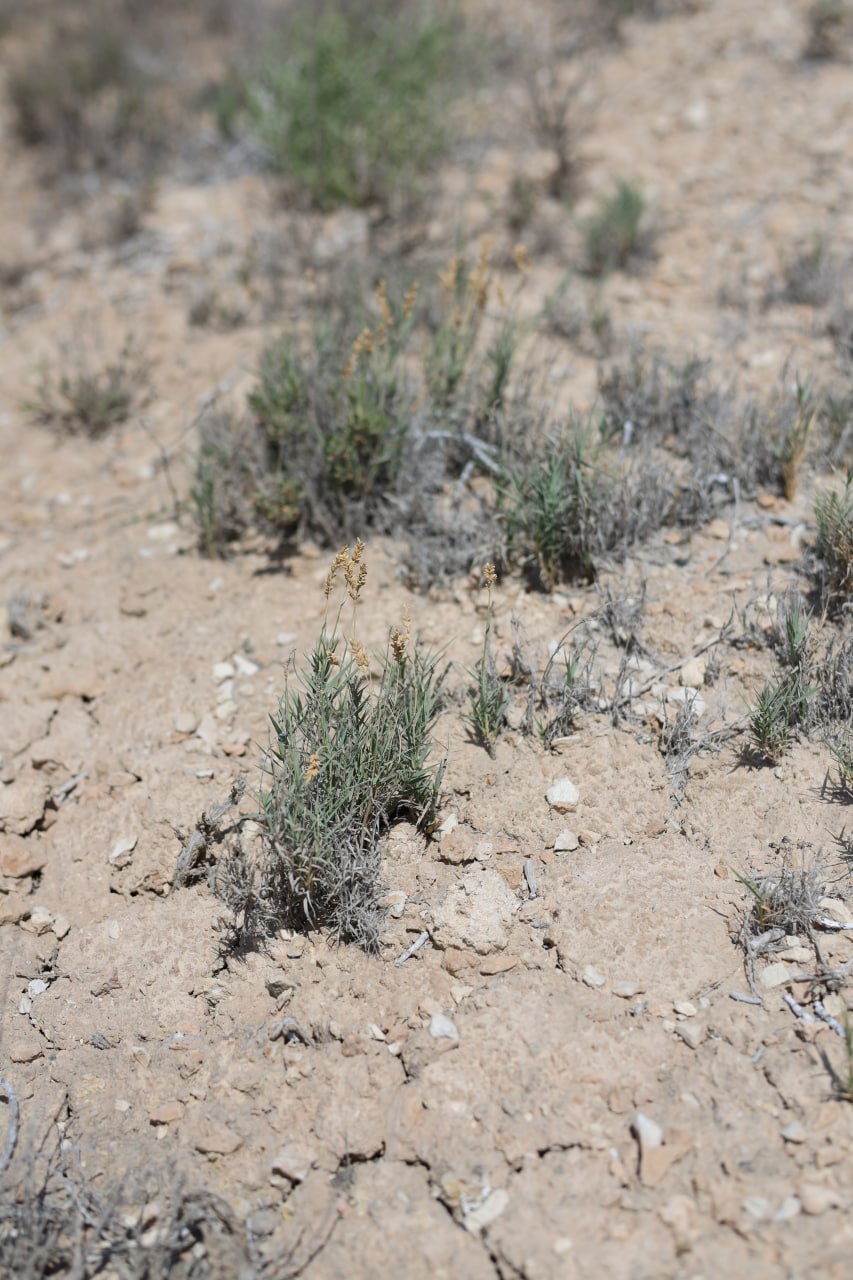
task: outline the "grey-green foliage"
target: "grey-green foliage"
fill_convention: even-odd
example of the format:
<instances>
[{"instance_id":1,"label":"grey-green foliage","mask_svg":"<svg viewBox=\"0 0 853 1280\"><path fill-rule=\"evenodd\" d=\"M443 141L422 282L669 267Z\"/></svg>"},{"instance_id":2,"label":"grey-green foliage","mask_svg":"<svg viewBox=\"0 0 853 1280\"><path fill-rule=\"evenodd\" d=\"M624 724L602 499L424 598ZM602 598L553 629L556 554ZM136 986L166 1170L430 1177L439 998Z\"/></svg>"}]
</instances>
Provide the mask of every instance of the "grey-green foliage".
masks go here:
<instances>
[{"instance_id":1,"label":"grey-green foliage","mask_svg":"<svg viewBox=\"0 0 853 1280\"><path fill-rule=\"evenodd\" d=\"M373 689L353 650L334 628L323 630L302 673L290 678L273 721L273 739L266 754L260 804L262 854L239 907L247 933L254 936L283 925L298 929L328 928L334 936L376 950L384 918L379 903L383 890L380 839L392 823L405 818L428 831L434 823L443 767L431 762L431 731L438 711L442 678L435 659L399 646L385 654L377 687Z\"/></svg>"},{"instance_id":2,"label":"grey-green foliage","mask_svg":"<svg viewBox=\"0 0 853 1280\"><path fill-rule=\"evenodd\" d=\"M818 539L818 549L822 564L822 591L824 603L830 612L838 612L853 598L853 470L847 475L844 487L821 494L815 505Z\"/></svg>"},{"instance_id":3,"label":"grey-green foliage","mask_svg":"<svg viewBox=\"0 0 853 1280\"><path fill-rule=\"evenodd\" d=\"M588 220L584 229L585 265L589 274L600 275L608 271L626 269L650 251L653 241L651 229L648 223L646 200L640 188L625 180L620 180L612 194L601 201L596 211Z\"/></svg>"},{"instance_id":4,"label":"grey-green foliage","mask_svg":"<svg viewBox=\"0 0 853 1280\"><path fill-rule=\"evenodd\" d=\"M320 208L383 202L403 193L442 152L447 142L445 109L457 86L456 24L418 4L386 0L375 3L359 0L351 4L303 5L288 21L284 34L248 81L246 91L250 118L275 167Z\"/></svg>"}]
</instances>

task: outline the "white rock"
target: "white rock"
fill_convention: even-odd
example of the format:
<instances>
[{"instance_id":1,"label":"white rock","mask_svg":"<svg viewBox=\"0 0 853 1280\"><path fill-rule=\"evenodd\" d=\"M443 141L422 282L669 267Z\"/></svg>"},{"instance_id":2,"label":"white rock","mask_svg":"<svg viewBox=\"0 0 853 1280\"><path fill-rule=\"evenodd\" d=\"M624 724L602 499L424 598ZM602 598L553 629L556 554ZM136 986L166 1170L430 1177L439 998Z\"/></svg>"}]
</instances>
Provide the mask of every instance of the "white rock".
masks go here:
<instances>
[{"instance_id":1,"label":"white rock","mask_svg":"<svg viewBox=\"0 0 853 1280\"><path fill-rule=\"evenodd\" d=\"M176 715L173 721L173 727L176 732L183 734L194 734L198 726L199 721L199 717L191 712L183 712Z\"/></svg>"},{"instance_id":2,"label":"white rock","mask_svg":"<svg viewBox=\"0 0 853 1280\"><path fill-rule=\"evenodd\" d=\"M770 1217L772 1212L770 1204L766 1198L758 1196L754 1196L746 1198L742 1203L742 1207L745 1213L755 1221L765 1221Z\"/></svg>"},{"instance_id":3,"label":"white rock","mask_svg":"<svg viewBox=\"0 0 853 1280\"><path fill-rule=\"evenodd\" d=\"M692 658L683 665L679 674L679 682L681 686L696 689L703 687L705 674L705 663L699 658Z\"/></svg>"},{"instance_id":4,"label":"white rock","mask_svg":"<svg viewBox=\"0 0 853 1280\"><path fill-rule=\"evenodd\" d=\"M799 1197L804 1213L814 1216L819 1216L831 1209L840 1207L842 1203L842 1195L836 1190L818 1183L802 1182L799 1189Z\"/></svg>"},{"instance_id":5,"label":"white rock","mask_svg":"<svg viewBox=\"0 0 853 1280\"><path fill-rule=\"evenodd\" d=\"M634 980L621 980L614 983L612 989L614 994L618 997L624 999L631 999L643 990L642 985Z\"/></svg>"},{"instance_id":6,"label":"white rock","mask_svg":"<svg viewBox=\"0 0 853 1280\"><path fill-rule=\"evenodd\" d=\"M459 1037L458 1031L455 1024L450 1018L443 1014L435 1014L430 1018L429 1029L429 1033L432 1038L437 1039L446 1039L458 1041Z\"/></svg>"},{"instance_id":7,"label":"white rock","mask_svg":"<svg viewBox=\"0 0 853 1280\"><path fill-rule=\"evenodd\" d=\"M821 909L827 917L838 923L853 923L853 913L847 905L838 898L822 898L819 905Z\"/></svg>"},{"instance_id":8,"label":"white rock","mask_svg":"<svg viewBox=\"0 0 853 1280\"><path fill-rule=\"evenodd\" d=\"M223 661L214 664L212 667L212 676L214 683L219 684L235 676L235 669L232 663L228 661Z\"/></svg>"},{"instance_id":9,"label":"white rock","mask_svg":"<svg viewBox=\"0 0 853 1280\"><path fill-rule=\"evenodd\" d=\"M459 820L457 814L451 813L444 820L438 828L437 833L440 838L449 834L459 825Z\"/></svg>"},{"instance_id":10,"label":"white rock","mask_svg":"<svg viewBox=\"0 0 853 1280\"><path fill-rule=\"evenodd\" d=\"M782 1222L789 1221L798 1216L801 1210L801 1203L798 1197L794 1195L790 1195L783 1200L779 1208L773 1216L773 1221L778 1222Z\"/></svg>"},{"instance_id":11,"label":"white rock","mask_svg":"<svg viewBox=\"0 0 853 1280\"><path fill-rule=\"evenodd\" d=\"M52 927L54 935L60 940L64 938L70 930L70 922L63 915L58 915L54 917Z\"/></svg>"},{"instance_id":12,"label":"white rock","mask_svg":"<svg viewBox=\"0 0 853 1280\"><path fill-rule=\"evenodd\" d=\"M232 660L236 673L245 677L250 677L256 674L260 671L260 666L240 653L234 653Z\"/></svg>"},{"instance_id":13,"label":"white rock","mask_svg":"<svg viewBox=\"0 0 853 1280\"><path fill-rule=\"evenodd\" d=\"M293 643L296 639L296 634L288 632L279 632L275 639L275 643L277 646L284 647Z\"/></svg>"},{"instance_id":14,"label":"white rock","mask_svg":"<svg viewBox=\"0 0 853 1280\"><path fill-rule=\"evenodd\" d=\"M281 1175L293 1183L300 1183L305 1179L316 1161L316 1151L305 1143L293 1142L285 1145L273 1160L271 1166L272 1173Z\"/></svg>"},{"instance_id":15,"label":"white rock","mask_svg":"<svg viewBox=\"0 0 853 1280\"><path fill-rule=\"evenodd\" d=\"M432 909L434 939L440 948L450 947L469 948L483 955L506 947L507 934L520 903L497 870L477 868L467 872L450 888L442 901Z\"/></svg>"},{"instance_id":16,"label":"white rock","mask_svg":"<svg viewBox=\"0 0 853 1280\"><path fill-rule=\"evenodd\" d=\"M676 1025L676 1034L693 1050L697 1050L705 1038L706 1030L703 1024L694 1022L681 1022Z\"/></svg>"},{"instance_id":17,"label":"white rock","mask_svg":"<svg viewBox=\"0 0 853 1280\"><path fill-rule=\"evenodd\" d=\"M576 808L580 795L579 788L567 777L563 777L556 780L547 791L546 800L550 807L560 813L571 811Z\"/></svg>"},{"instance_id":18,"label":"white rock","mask_svg":"<svg viewBox=\"0 0 853 1280\"><path fill-rule=\"evenodd\" d=\"M30 912L27 931L40 935L50 931L53 925L53 915L47 908L42 905L36 905Z\"/></svg>"},{"instance_id":19,"label":"white rock","mask_svg":"<svg viewBox=\"0 0 853 1280\"><path fill-rule=\"evenodd\" d=\"M481 1205L465 1214L463 1220L465 1228L473 1234L477 1234L497 1219L506 1209L509 1203L509 1196L506 1190L499 1188L490 1193Z\"/></svg>"},{"instance_id":20,"label":"white rock","mask_svg":"<svg viewBox=\"0 0 853 1280\"><path fill-rule=\"evenodd\" d=\"M47 991L49 987L49 983L42 979L34 979L28 983L28 994L33 998Z\"/></svg>"},{"instance_id":21,"label":"white rock","mask_svg":"<svg viewBox=\"0 0 853 1280\"><path fill-rule=\"evenodd\" d=\"M663 1144L663 1130L656 1122L641 1112L636 1112L632 1126L642 1153L658 1148Z\"/></svg>"},{"instance_id":22,"label":"white rock","mask_svg":"<svg viewBox=\"0 0 853 1280\"><path fill-rule=\"evenodd\" d=\"M673 1006L674 1012L686 1018L696 1016L698 1012L696 1005L689 1001L676 1001Z\"/></svg>"},{"instance_id":23,"label":"white rock","mask_svg":"<svg viewBox=\"0 0 853 1280\"><path fill-rule=\"evenodd\" d=\"M581 977L584 984L592 988L602 988L606 983L606 977L591 965L587 965L583 971Z\"/></svg>"},{"instance_id":24,"label":"white rock","mask_svg":"<svg viewBox=\"0 0 853 1280\"><path fill-rule=\"evenodd\" d=\"M134 835L128 835L120 838L114 846L108 857L108 861L112 865L121 867L127 865L130 859L127 855L133 852L137 844L138 837Z\"/></svg>"},{"instance_id":25,"label":"white rock","mask_svg":"<svg viewBox=\"0 0 853 1280\"><path fill-rule=\"evenodd\" d=\"M577 835L569 829L565 829L559 833L554 842L553 847L555 852L564 852L577 850L579 846L579 840Z\"/></svg>"},{"instance_id":26,"label":"white rock","mask_svg":"<svg viewBox=\"0 0 853 1280\"><path fill-rule=\"evenodd\" d=\"M807 1139L807 1132L803 1124L799 1121L795 1120L790 1123L781 1130L781 1136L786 1142L797 1145L804 1143Z\"/></svg>"},{"instance_id":27,"label":"white rock","mask_svg":"<svg viewBox=\"0 0 853 1280\"><path fill-rule=\"evenodd\" d=\"M786 964L782 962L777 962L769 965L763 970L760 976L761 984L768 989L773 989L785 985L792 976L792 972Z\"/></svg>"}]
</instances>

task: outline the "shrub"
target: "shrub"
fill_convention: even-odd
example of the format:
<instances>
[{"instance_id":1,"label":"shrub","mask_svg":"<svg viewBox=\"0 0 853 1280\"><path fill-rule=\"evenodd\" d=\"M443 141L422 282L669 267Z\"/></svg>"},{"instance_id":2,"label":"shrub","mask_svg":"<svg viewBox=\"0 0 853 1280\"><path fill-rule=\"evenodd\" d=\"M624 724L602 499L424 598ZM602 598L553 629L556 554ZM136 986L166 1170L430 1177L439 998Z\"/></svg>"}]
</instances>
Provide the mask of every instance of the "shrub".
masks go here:
<instances>
[{"instance_id":1,"label":"shrub","mask_svg":"<svg viewBox=\"0 0 853 1280\"><path fill-rule=\"evenodd\" d=\"M438 712L441 683L436 657L426 657L412 644L405 618L403 630L393 629L376 686L371 686L369 657L354 635L344 636L340 610L332 626L324 626L302 673L289 680L273 722L273 740L265 756L259 818L262 831L262 853L252 874L242 876L243 894L232 902L242 916L242 928L251 936L285 925L296 929L327 928L337 937L375 951L380 938L383 914L378 902L382 894L380 838L394 822L406 818L428 832L434 824L443 767L430 762L432 725ZM342 571L353 606L353 622L366 575L363 543L357 542L352 555L346 547L336 557L325 583L328 600L338 573Z\"/></svg>"},{"instance_id":2,"label":"shrub","mask_svg":"<svg viewBox=\"0 0 853 1280\"><path fill-rule=\"evenodd\" d=\"M491 631L493 618L491 590L496 580L494 564L487 563L484 568L484 579L488 593L487 618L481 655L476 669L469 673L472 683L469 689L469 709L465 719L469 726L473 740L483 746L494 757L497 738L505 723L509 696L497 672L491 645Z\"/></svg>"},{"instance_id":3,"label":"shrub","mask_svg":"<svg viewBox=\"0 0 853 1280\"><path fill-rule=\"evenodd\" d=\"M846 607L853 592L853 473L848 473L843 489L822 493L815 503L815 515L817 524L818 550L822 563L822 595L824 603L831 613Z\"/></svg>"},{"instance_id":4,"label":"shrub","mask_svg":"<svg viewBox=\"0 0 853 1280\"><path fill-rule=\"evenodd\" d=\"M375 201L384 202L405 192L445 147L444 108L454 88L455 24L416 6L359 0L352 4L325 5L318 14L306 5L291 18L280 45L249 80L247 91L250 118L276 169L303 190L313 204L326 210L342 204L361 205Z\"/></svg>"},{"instance_id":5,"label":"shrub","mask_svg":"<svg viewBox=\"0 0 853 1280\"><path fill-rule=\"evenodd\" d=\"M102 11L90 16L81 28L59 29L43 46L12 69L6 84L15 132L25 145L50 151L61 171L90 167L121 171L148 161L166 144L166 123L152 90L152 78L141 70L130 54L129 33L113 15Z\"/></svg>"},{"instance_id":6,"label":"shrub","mask_svg":"<svg viewBox=\"0 0 853 1280\"><path fill-rule=\"evenodd\" d=\"M41 368L35 398L24 406L37 422L49 426L62 433L86 435L93 439L104 435L113 427L126 421L139 397L140 381L146 375L127 344L118 358L100 368L91 368L82 352L68 362L74 366L58 371L45 361Z\"/></svg>"},{"instance_id":7,"label":"shrub","mask_svg":"<svg viewBox=\"0 0 853 1280\"><path fill-rule=\"evenodd\" d=\"M818 60L832 59L839 56L844 35L851 18L851 10L847 0L815 0L807 13L807 37L804 53L806 58Z\"/></svg>"},{"instance_id":8,"label":"shrub","mask_svg":"<svg viewBox=\"0 0 853 1280\"><path fill-rule=\"evenodd\" d=\"M654 238L647 221L647 206L645 198L639 188L627 181L621 179L613 194L603 200L584 228L585 268L591 275L600 275L610 271L627 269L651 251Z\"/></svg>"}]
</instances>

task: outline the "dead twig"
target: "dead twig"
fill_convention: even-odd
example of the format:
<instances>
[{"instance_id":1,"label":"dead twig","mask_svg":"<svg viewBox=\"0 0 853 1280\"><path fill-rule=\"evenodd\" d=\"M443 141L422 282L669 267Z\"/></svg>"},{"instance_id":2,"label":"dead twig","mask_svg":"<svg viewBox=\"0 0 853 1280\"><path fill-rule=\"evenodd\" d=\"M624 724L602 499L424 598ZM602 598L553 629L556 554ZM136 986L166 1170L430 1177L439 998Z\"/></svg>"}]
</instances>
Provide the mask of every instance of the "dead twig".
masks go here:
<instances>
[{"instance_id":1,"label":"dead twig","mask_svg":"<svg viewBox=\"0 0 853 1280\"><path fill-rule=\"evenodd\" d=\"M426 945L429 940L429 933L426 931L422 931L415 940L395 961L395 966L399 967L403 965L409 958Z\"/></svg>"}]
</instances>

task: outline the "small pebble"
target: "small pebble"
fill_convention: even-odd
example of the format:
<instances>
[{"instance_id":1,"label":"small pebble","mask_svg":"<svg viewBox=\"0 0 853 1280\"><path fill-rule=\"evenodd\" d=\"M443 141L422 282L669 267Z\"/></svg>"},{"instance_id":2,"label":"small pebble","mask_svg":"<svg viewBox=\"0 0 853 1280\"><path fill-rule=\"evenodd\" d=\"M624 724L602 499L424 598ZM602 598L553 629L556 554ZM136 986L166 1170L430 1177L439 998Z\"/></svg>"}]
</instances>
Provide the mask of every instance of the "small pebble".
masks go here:
<instances>
[{"instance_id":1,"label":"small pebble","mask_svg":"<svg viewBox=\"0 0 853 1280\"><path fill-rule=\"evenodd\" d=\"M579 840L577 835L568 828L559 833L554 842L553 847L555 852L575 851L579 846Z\"/></svg>"},{"instance_id":2,"label":"small pebble","mask_svg":"<svg viewBox=\"0 0 853 1280\"><path fill-rule=\"evenodd\" d=\"M431 1015L429 1026L429 1033L432 1038L437 1039L447 1039L455 1041L459 1039L458 1031L454 1023L450 1018L440 1013Z\"/></svg>"},{"instance_id":3,"label":"small pebble","mask_svg":"<svg viewBox=\"0 0 853 1280\"><path fill-rule=\"evenodd\" d=\"M555 781L549 788L546 794L546 800L550 807L560 813L572 811L576 808L580 795L579 788L566 776Z\"/></svg>"},{"instance_id":4,"label":"small pebble","mask_svg":"<svg viewBox=\"0 0 853 1280\"><path fill-rule=\"evenodd\" d=\"M190 712L182 712L175 716L173 723L173 728L177 733L189 735L194 734L198 726L199 720L198 716Z\"/></svg>"},{"instance_id":5,"label":"small pebble","mask_svg":"<svg viewBox=\"0 0 853 1280\"><path fill-rule=\"evenodd\" d=\"M606 977L591 965L587 965L583 971L581 978L584 984L592 988L602 988L606 983Z\"/></svg>"},{"instance_id":6,"label":"small pebble","mask_svg":"<svg viewBox=\"0 0 853 1280\"><path fill-rule=\"evenodd\" d=\"M686 1018L695 1017L698 1012L696 1005L689 1001L676 1001L673 1006L674 1012L679 1015Z\"/></svg>"},{"instance_id":7,"label":"small pebble","mask_svg":"<svg viewBox=\"0 0 853 1280\"><path fill-rule=\"evenodd\" d=\"M628 980L622 980L615 983L612 988L613 993L617 996L623 999L631 999L643 990L642 985L636 981Z\"/></svg>"},{"instance_id":8,"label":"small pebble","mask_svg":"<svg viewBox=\"0 0 853 1280\"><path fill-rule=\"evenodd\" d=\"M28 983L28 992L31 997L35 997L43 993L49 989L49 983L42 979L34 979Z\"/></svg>"},{"instance_id":9,"label":"small pebble","mask_svg":"<svg viewBox=\"0 0 853 1280\"><path fill-rule=\"evenodd\" d=\"M703 1024L693 1022L681 1022L676 1025L676 1033L684 1042L687 1046L693 1050L697 1050L705 1038L706 1030Z\"/></svg>"},{"instance_id":10,"label":"small pebble","mask_svg":"<svg viewBox=\"0 0 853 1280\"><path fill-rule=\"evenodd\" d=\"M781 1136L786 1142L797 1145L804 1143L807 1139L807 1133L803 1124L799 1121L795 1120L784 1127L781 1131Z\"/></svg>"},{"instance_id":11,"label":"small pebble","mask_svg":"<svg viewBox=\"0 0 853 1280\"><path fill-rule=\"evenodd\" d=\"M57 939L62 939L67 935L70 930L70 923L62 914L54 917L52 926L53 932Z\"/></svg>"},{"instance_id":12,"label":"small pebble","mask_svg":"<svg viewBox=\"0 0 853 1280\"><path fill-rule=\"evenodd\" d=\"M214 683L219 684L234 677L235 673L235 669L232 663L228 661L224 661L213 664L212 668L212 676Z\"/></svg>"},{"instance_id":13,"label":"small pebble","mask_svg":"<svg viewBox=\"0 0 853 1280\"><path fill-rule=\"evenodd\" d=\"M842 1203L842 1195L836 1190L818 1183L802 1182L799 1189L799 1197L802 1208L805 1213L812 1216L819 1216L831 1209L840 1207Z\"/></svg>"},{"instance_id":14,"label":"small pebble","mask_svg":"<svg viewBox=\"0 0 853 1280\"><path fill-rule=\"evenodd\" d=\"M491 1192L482 1204L466 1213L463 1218L463 1222L466 1229L473 1234L477 1234L497 1219L507 1209L509 1202L509 1196L506 1190L500 1188Z\"/></svg>"},{"instance_id":15,"label":"small pebble","mask_svg":"<svg viewBox=\"0 0 853 1280\"><path fill-rule=\"evenodd\" d=\"M585 847L593 847L601 841L602 837L600 832L592 829L581 829L578 835L580 844Z\"/></svg>"},{"instance_id":16,"label":"small pebble","mask_svg":"<svg viewBox=\"0 0 853 1280\"><path fill-rule=\"evenodd\" d=\"M771 989L785 985L791 978L792 972L786 964L781 962L777 962L769 965L763 970L760 976L761 985L768 989Z\"/></svg>"},{"instance_id":17,"label":"small pebble","mask_svg":"<svg viewBox=\"0 0 853 1280\"><path fill-rule=\"evenodd\" d=\"M649 1117L641 1112L636 1112L632 1126L642 1153L661 1147L663 1140L663 1129Z\"/></svg>"}]
</instances>

